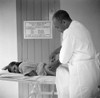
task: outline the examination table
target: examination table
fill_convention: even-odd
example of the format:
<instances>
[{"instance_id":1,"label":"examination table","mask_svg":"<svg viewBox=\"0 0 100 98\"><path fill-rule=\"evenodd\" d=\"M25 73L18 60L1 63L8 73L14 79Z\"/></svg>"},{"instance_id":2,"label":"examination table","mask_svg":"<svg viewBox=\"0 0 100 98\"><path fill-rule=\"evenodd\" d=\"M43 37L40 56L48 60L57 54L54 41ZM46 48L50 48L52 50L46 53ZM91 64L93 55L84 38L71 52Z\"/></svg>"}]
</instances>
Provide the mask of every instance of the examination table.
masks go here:
<instances>
[{"instance_id":1,"label":"examination table","mask_svg":"<svg viewBox=\"0 0 100 98\"><path fill-rule=\"evenodd\" d=\"M0 90L0 96L1 96L0 98L12 98L12 97L17 98L57 98L57 95L55 83L55 76L38 76L28 77L21 74L11 73L0 73L0 85L2 85L2 87L7 86L9 87L5 87L6 89L4 90L3 88L3 91L1 87ZM2 94L6 94L7 93L7 96L9 97L6 97ZM8 91L10 92L8 94L7 91ZM9 94L10 93L10 96Z\"/></svg>"}]
</instances>

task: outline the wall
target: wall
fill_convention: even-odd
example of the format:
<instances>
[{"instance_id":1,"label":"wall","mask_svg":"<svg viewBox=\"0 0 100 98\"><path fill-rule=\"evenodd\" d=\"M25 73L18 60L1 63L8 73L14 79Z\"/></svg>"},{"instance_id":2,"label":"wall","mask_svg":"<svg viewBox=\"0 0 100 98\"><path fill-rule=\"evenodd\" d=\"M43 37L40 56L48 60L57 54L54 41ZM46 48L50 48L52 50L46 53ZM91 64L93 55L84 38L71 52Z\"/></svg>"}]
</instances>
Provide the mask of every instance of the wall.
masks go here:
<instances>
[{"instance_id":1,"label":"wall","mask_svg":"<svg viewBox=\"0 0 100 98\"><path fill-rule=\"evenodd\" d=\"M98 52L99 51L100 53L100 0L60 0L61 8L61 9L65 9L64 10L68 11L68 12L72 18L81 22L89 29L92 35L95 46Z\"/></svg>"},{"instance_id":2,"label":"wall","mask_svg":"<svg viewBox=\"0 0 100 98\"><path fill-rule=\"evenodd\" d=\"M48 63L49 61L49 56L51 52L54 52L52 51L60 46L60 33L56 32L55 29L52 30L53 34L53 38L51 39L24 39L23 36L23 25L24 21L28 20L29 21L44 20L48 20L46 21L50 20L51 21L53 13L60 8L60 4L59 0L17 0L17 27L18 49L18 60L21 61L31 61L35 63L43 62Z\"/></svg>"},{"instance_id":3,"label":"wall","mask_svg":"<svg viewBox=\"0 0 100 98\"><path fill-rule=\"evenodd\" d=\"M0 68L2 68L2 67L7 65L7 64L13 60L15 60L16 62L17 58L17 40L16 25L16 0L0 0Z\"/></svg>"}]
</instances>

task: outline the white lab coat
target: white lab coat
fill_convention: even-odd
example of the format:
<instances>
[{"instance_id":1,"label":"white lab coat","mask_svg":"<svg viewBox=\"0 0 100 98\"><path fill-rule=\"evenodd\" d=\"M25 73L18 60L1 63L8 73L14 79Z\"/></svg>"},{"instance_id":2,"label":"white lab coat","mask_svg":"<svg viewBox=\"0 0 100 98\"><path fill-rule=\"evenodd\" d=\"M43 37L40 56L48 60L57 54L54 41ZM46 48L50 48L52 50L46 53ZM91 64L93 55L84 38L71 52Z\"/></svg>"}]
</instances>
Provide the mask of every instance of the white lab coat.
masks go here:
<instances>
[{"instance_id":1,"label":"white lab coat","mask_svg":"<svg viewBox=\"0 0 100 98\"><path fill-rule=\"evenodd\" d=\"M72 21L72 22L69 27L69 28L64 31L63 34L62 47L60 51L59 58L59 59L62 64L57 70L56 73L56 85L58 94L58 98L94 98L95 95L97 91L97 86L98 86L100 82L99 83L100 74L99 65L97 61L96 52L92 42L90 34L88 30L80 23L76 21ZM67 67L69 70L69 71L66 69Z\"/></svg>"}]
</instances>

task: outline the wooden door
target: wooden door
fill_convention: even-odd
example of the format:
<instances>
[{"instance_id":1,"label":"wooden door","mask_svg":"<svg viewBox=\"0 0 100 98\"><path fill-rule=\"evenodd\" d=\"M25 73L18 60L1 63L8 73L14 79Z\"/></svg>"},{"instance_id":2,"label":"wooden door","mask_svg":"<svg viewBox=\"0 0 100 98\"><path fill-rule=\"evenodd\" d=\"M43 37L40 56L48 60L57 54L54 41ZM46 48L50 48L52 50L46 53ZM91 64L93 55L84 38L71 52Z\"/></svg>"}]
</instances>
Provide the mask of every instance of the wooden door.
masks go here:
<instances>
[{"instance_id":1,"label":"wooden door","mask_svg":"<svg viewBox=\"0 0 100 98\"><path fill-rule=\"evenodd\" d=\"M17 19L17 31L18 53L18 61L31 61L35 63L42 62L48 63L49 61L49 56L53 50L54 50L58 47L60 46L60 34L53 28L52 32L53 34L53 38L51 39L24 39L23 34L23 25L24 21L29 20L27 21L42 20L52 20L52 16L54 12L60 8L60 1L58 0L16 0Z\"/></svg>"}]
</instances>

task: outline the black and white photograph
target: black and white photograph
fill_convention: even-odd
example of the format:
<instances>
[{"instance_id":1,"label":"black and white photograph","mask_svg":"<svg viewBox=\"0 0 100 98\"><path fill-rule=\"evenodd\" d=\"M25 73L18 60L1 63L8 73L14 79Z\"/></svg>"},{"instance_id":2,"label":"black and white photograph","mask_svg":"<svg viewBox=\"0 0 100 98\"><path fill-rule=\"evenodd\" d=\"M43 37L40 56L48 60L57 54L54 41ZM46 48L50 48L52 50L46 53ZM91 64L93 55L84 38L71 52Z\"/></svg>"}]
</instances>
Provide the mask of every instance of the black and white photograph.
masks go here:
<instances>
[{"instance_id":1,"label":"black and white photograph","mask_svg":"<svg viewBox=\"0 0 100 98\"><path fill-rule=\"evenodd\" d=\"M0 98L100 98L100 0L0 0Z\"/></svg>"}]
</instances>

